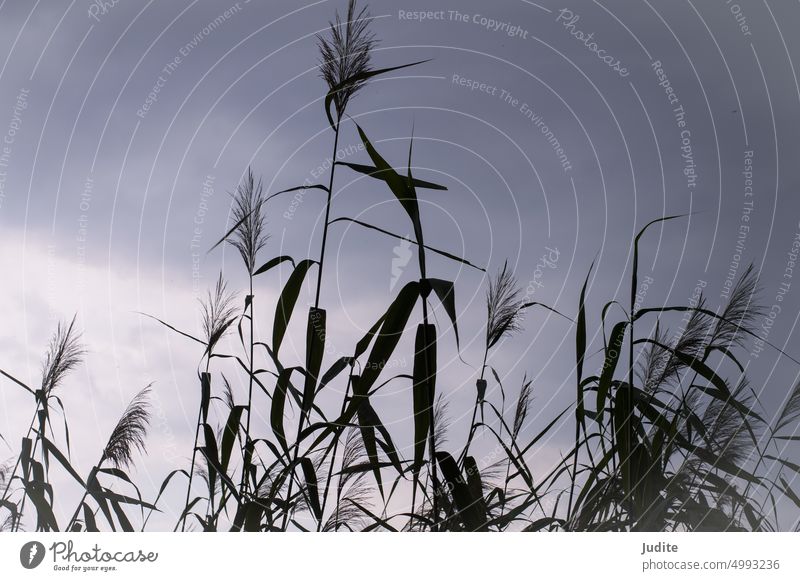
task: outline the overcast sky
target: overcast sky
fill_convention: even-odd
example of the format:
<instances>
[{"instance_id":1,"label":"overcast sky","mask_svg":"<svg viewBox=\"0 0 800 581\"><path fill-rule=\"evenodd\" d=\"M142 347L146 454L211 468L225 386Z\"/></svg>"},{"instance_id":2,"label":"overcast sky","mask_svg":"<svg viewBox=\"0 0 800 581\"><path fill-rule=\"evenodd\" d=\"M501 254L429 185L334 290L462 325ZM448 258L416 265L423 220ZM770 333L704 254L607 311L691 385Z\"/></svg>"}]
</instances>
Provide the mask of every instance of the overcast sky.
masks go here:
<instances>
[{"instance_id":1,"label":"overcast sky","mask_svg":"<svg viewBox=\"0 0 800 581\"><path fill-rule=\"evenodd\" d=\"M590 330L599 341L601 307L612 298L628 301L631 239L642 225L665 214L692 214L647 234L639 278L649 277L643 305L685 304L701 285L711 308L725 306L728 273L739 275L750 261L759 269L762 303L775 313L767 339L800 359L797 329L800 286L785 274L800 229L799 96L796 62L800 56L800 7L796 2L624 0L393 2L375 0L369 4L379 45L372 58L376 67L433 59L379 79L360 92L348 110L390 162L403 167L414 131L414 176L445 184L449 191L420 191L426 242L496 272L507 258L531 298L573 315L582 281L595 260L589 293ZM243 267L230 247L205 253L230 226L230 194L250 165L270 192L316 180L331 154L332 134L325 117L315 38L343 2L120 1L115 2L2 0L0 8L0 262L2 277L0 368L36 384L41 357L57 322L76 314L89 352L86 362L63 388L79 468L88 472L117 416L134 393L154 381L157 418L149 439L150 458L138 462L137 477L151 491L171 468L187 465L199 392L195 373L200 350L136 312L146 312L194 333L198 328L197 301L222 270L235 288L244 289ZM404 265L404 247L374 232L332 225L322 300L336 329L328 359L343 355L383 311L393 293L418 275L414 259ZM574 397L574 335L568 321L530 311L523 331L496 351L491 361L514 394L525 374L535 380L531 435ZM451 403L453 442L460 442L482 353L484 273L431 256L430 275L455 281L464 364L457 357L445 313L437 312L442 343L439 386ZM298 198L275 198L268 206L270 240L262 260L282 254L318 258L324 198L313 190ZM341 170L338 174L332 217L350 216L411 237L411 224L389 192L376 182ZM798 377L798 366L766 350L743 358L766 409L774 411ZM5 382L0 385L0 431L12 447L0 443L0 461L14 454L33 402ZM257 280L258 330L265 337L271 330L271 306L289 272L285 269ZM406 446L410 399L399 387L378 399L379 410ZM340 154L357 163L368 161L351 123L346 123L340 141ZM569 429L537 452L544 467L565 448ZM303 316L284 354L301 362ZM410 348L398 352L397 373L410 372ZM175 515L167 515L156 526L169 526Z\"/></svg>"}]
</instances>

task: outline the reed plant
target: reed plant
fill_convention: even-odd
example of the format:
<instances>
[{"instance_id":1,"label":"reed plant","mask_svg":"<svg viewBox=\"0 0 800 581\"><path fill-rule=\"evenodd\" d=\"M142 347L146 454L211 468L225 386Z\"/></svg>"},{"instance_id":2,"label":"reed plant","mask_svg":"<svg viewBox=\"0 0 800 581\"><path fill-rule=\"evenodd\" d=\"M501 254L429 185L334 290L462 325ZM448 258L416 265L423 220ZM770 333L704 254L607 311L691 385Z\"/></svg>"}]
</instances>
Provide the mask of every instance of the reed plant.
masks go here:
<instances>
[{"instance_id":1,"label":"reed plant","mask_svg":"<svg viewBox=\"0 0 800 581\"><path fill-rule=\"evenodd\" d=\"M24 529L23 517L27 506L33 505L35 518L33 522L37 531L98 531L98 514L112 530L134 531L126 507L138 508L144 520L144 509L155 510L155 505L143 500L140 492L128 473L136 451L144 451L146 431L149 420L148 387L136 395L111 433L97 463L84 479L71 460L69 421L59 392L69 373L81 364L84 352L74 317L69 323L59 323L44 357L40 388L34 389L4 370L0 370L3 377L32 396L35 410L30 426L21 439L20 448L15 464L5 464L2 470L3 493L0 505L6 512L2 521L2 530L19 531ZM54 508L56 492L49 476L54 460L84 491L71 518L60 525ZM55 413L62 416L63 430L55 431L53 421ZM130 489L130 494L119 493L120 489Z\"/></svg>"},{"instance_id":2,"label":"reed plant","mask_svg":"<svg viewBox=\"0 0 800 581\"><path fill-rule=\"evenodd\" d=\"M448 419L448 398L456 388L438 365L442 348L461 352L455 282L433 275L428 259L432 254L481 273L486 269L449 251L425 244L421 192L444 191L446 186L413 177L413 131L403 163L391 164L348 112L373 77L422 63L373 68L372 52L376 42L368 12L352 0L318 40L321 76L325 84L324 113L332 133L332 162L324 183L302 185L270 194L250 167L232 197L230 228L209 251L230 244L241 258L247 281L242 302L221 276L201 304L201 333L193 333L156 319L201 349L196 373L197 419L186 465L166 475L154 500L145 501L127 471L137 450L143 450L149 417L148 387L132 400L85 480L71 462L67 420L57 436L50 421L54 407L65 416L58 387L83 356L74 321L58 327L46 355L41 387L32 389L3 370L3 378L31 394L33 415L16 460L0 466L2 528L16 531L29 521L39 530L59 530L48 472L53 459L75 480L84 494L64 527L68 530L134 529L127 507L136 509L143 530L169 487L179 487L183 500L174 530L293 531L501 531L782 530L778 503L800 501L790 482L798 468L785 454L800 420L800 386L790 390L773 422L765 420L741 358L763 313L753 268L744 271L722 311L710 310L702 297L696 305L637 306L639 248L650 226L678 218L665 216L646 225L634 239L628 305L609 299L597 314L587 309L591 268L575 305L558 308L527 300L507 262L487 282L482 362L475 374L471 419L464 442L454 442ZM347 329L330 328L322 301L326 250L337 222L360 226L362 236L404 237L381 226L334 213L336 171L348 171L369 177L397 202L397 213L409 221L417 253L417 278L404 285L345 356L325 361L331 334L347 336ZM511 335L523 333L523 313L534 307L552 312L574 333L574 364L563 372L575 376L575 398L531 437L534 395L547 388L524 378L512 400L493 356ZM303 189L323 191L323 223L318 257L264 256L269 248L268 210L271 199ZM408 423L387 428L374 402L380 391L396 381L406 385ZM568 421L574 437L554 467L530 466L531 458L546 441L561 433ZM307 308L303 361L291 361L283 347L298 309ZM413 328L412 373L387 377L384 370ZM367 153L361 164L338 159L337 152L348 126ZM282 274L275 304L255 300L257 284L274 285L277 272ZM455 343L445 347L431 311L444 312ZM478 445L499 451L486 463L473 454ZM305 284L313 285L314 303L301 305ZM237 403L234 384L246 385L246 396ZM271 324L271 334L263 338L256 323ZM602 337L601 346L589 341L596 328ZM411 437L409 452L394 443ZM112 489L111 481L131 491L127 495ZM230 373L241 373L242 382L230 382ZM228 332L239 340L220 341Z\"/></svg>"}]
</instances>

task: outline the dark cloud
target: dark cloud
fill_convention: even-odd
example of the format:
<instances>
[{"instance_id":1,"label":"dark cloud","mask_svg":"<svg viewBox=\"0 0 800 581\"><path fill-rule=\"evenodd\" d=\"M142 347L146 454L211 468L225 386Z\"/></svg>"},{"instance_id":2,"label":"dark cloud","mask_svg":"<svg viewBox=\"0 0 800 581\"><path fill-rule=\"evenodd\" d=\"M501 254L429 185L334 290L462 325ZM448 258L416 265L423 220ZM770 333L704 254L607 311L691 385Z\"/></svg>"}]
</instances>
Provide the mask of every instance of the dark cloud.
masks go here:
<instances>
[{"instance_id":1,"label":"dark cloud","mask_svg":"<svg viewBox=\"0 0 800 581\"><path fill-rule=\"evenodd\" d=\"M752 261L761 271L762 298L768 307L776 302L800 219L797 127L800 97L797 85L797 6L694 2L499 2L371 2L379 45L372 59L377 67L430 58L434 60L372 83L357 96L348 111L393 164L404 165L413 128L415 175L448 185L448 191L421 193L426 241L495 271L507 257L526 286L530 282L534 297L574 314L578 290L592 260L596 261L589 302L595 341L600 339L599 310L608 299L626 300L632 236L649 220L669 213L693 214L652 231L643 244L642 274L655 280L645 299L655 304L685 303L701 280L713 309L724 304L725 279ZM230 250L205 254L228 226L229 195L251 165L271 192L315 180L330 155L331 137L323 109L324 86L318 75L314 34L325 28L338 2L121 2L102 10L91 2L4 2L0 8L0 46L6 58L0 85L0 140L16 122L4 179L0 209L3 242L22 253L3 258L14 279L3 308L32 333L19 338L32 370L49 321L34 301L46 301L56 313L75 307L74 297L34 290L26 283L47 272L47 259L86 270L95 284L106 274L111 283L91 291L103 306L111 291L132 284L131 303L105 315L92 337L102 343L131 341L152 357L159 348L142 340L158 339L131 312L144 308L194 324L192 298L211 284L221 266L234 282L242 281L238 262ZM326 264L324 302L353 327L339 342L343 350L380 314L390 292L396 243L352 226L332 227L333 262ZM572 329L562 321L531 312L526 327L493 361L515 386L526 371L533 376L543 416L571 398ZM270 201L268 255L317 256L323 208L322 196L313 191ZM356 217L409 236L412 226L388 192L366 177L339 173L333 215ZM466 359L476 366L483 323L483 274L431 257L431 269L444 278L456 278ZM774 410L798 374L796 366L768 351L750 358L751 378L767 409ZM165 386L165 407L177 401L194 406L171 359L162 353L147 365L119 363L128 395L140 388L142 370ZM790 289L768 339L798 356L795 328L800 289ZM472 370L450 357L451 389L460 415L471 402ZM342 133L342 154L354 162L367 161L349 124ZM545 248L559 249L559 263L537 279L534 273ZM752 151L753 197L746 196L743 170ZM279 275L259 282L262 294L276 293ZM173 339L175 360L190 361L191 351ZM388 402L389 420L405 418L409 410ZM417 276L412 262L398 274L403 282ZM185 418L170 415L175 433ZM434 12L423 21L409 13ZM16 106L24 89L26 107Z\"/></svg>"}]
</instances>

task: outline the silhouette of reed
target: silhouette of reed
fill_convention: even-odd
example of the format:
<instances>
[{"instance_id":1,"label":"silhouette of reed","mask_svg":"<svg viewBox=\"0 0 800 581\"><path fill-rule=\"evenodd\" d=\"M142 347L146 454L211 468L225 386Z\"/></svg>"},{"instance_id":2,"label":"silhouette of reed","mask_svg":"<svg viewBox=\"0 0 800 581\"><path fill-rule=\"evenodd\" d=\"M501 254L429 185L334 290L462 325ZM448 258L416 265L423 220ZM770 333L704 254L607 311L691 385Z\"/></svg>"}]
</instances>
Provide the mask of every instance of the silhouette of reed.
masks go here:
<instances>
[{"instance_id":1,"label":"silhouette of reed","mask_svg":"<svg viewBox=\"0 0 800 581\"><path fill-rule=\"evenodd\" d=\"M787 478L800 469L784 456L785 444L794 440L800 412L800 385L790 390L773 422L765 420L740 358L764 312L758 301L757 273L751 268L744 270L721 313L708 309L702 297L696 306L636 306L640 242L652 225L678 218L665 216L646 225L634 238L630 304L609 300L597 314L587 310L590 268L573 315L525 299L508 263L488 278L483 362L475 374L475 400L465 441L454 442L448 411L448 377L438 365L442 334L429 313L435 303L442 308L460 354L455 283L431 274L426 258L432 253L459 265L485 271L463 257L425 244L419 192L447 188L412 176L413 137L403 165L392 165L346 112L371 78L420 63L373 68L371 51L375 45L368 13L350 0L345 17L337 15L328 32L319 37L320 72L327 88L323 106L333 134L333 154L327 182L268 193L249 167L232 200L232 226L212 249L230 243L242 259L249 283L240 302L221 276L201 304L202 338L155 319L203 348L198 367L199 404L190 464L167 475L154 501L145 501L127 471L144 445L149 418L148 387L133 398L85 480L71 462L67 417L58 391L64 377L80 364L83 353L74 321L59 325L45 355L41 385L34 389L2 370L4 379L29 393L34 414L16 458L0 466L2 529L21 530L26 522L45 532L59 530L50 470L62 468L84 491L64 529L73 531L124 530L144 529L167 489L178 487L185 499L174 529L214 531L358 530L423 531L567 531L782 530L778 502L800 503ZM334 223L345 222L364 228L360 235L404 238L382 227L348 217L330 218L337 170L367 175L397 199L397 212L409 220L417 253L418 278L402 287L347 356L325 362L326 345L345 330L330 328L322 302L326 245ZM531 413L543 388L524 378L510 405L492 354L513 334L523 333L522 312L536 308L556 313L574 332L574 355L575 399L531 437ZM304 188L325 192L325 219L318 258L262 257L269 248L267 218L270 199ZM317 269L314 303L307 306L304 362L290 366L281 349L292 321L299 317L301 291L313 267ZM373 400L390 381L406 382L409 416L405 425L386 427ZM530 466L532 454L566 424L575 436L554 467ZM368 157L362 164L336 160L341 126L351 122ZM387 378L384 369L414 326L412 374ZM288 274L273 306L262 300L255 311L254 279L264 280L277 270ZM234 363L247 388L247 402L237 403L230 382L219 363ZM255 320L272 320L271 337L257 337ZM472 454L478 442L497 452L484 462ZM414 440L409 452L395 446L395 439L402 430ZM266 422L251 413L257 400L267 406ZM55 408L64 416L63 430L55 430L51 420ZM602 345L589 345L590 329L601 329ZM681 328L671 336L666 327L680 320Z\"/></svg>"}]
</instances>

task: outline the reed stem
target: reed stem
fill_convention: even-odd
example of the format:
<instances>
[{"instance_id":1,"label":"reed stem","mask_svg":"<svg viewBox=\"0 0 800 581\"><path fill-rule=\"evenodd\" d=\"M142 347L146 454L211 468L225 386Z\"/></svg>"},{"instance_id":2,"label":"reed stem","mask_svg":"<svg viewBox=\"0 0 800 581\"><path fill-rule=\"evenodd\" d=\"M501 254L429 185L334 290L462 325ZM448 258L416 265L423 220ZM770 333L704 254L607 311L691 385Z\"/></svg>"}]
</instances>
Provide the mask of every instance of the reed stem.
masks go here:
<instances>
[{"instance_id":1,"label":"reed stem","mask_svg":"<svg viewBox=\"0 0 800 581\"><path fill-rule=\"evenodd\" d=\"M327 200L326 204L320 255L314 306L319 309L323 270L330 215L330 211L332 203L332 197L337 154L340 129L340 118L338 118L334 129L335 133L329 178L329 182L327 192Z\"/></svg>"}]
</instances>

